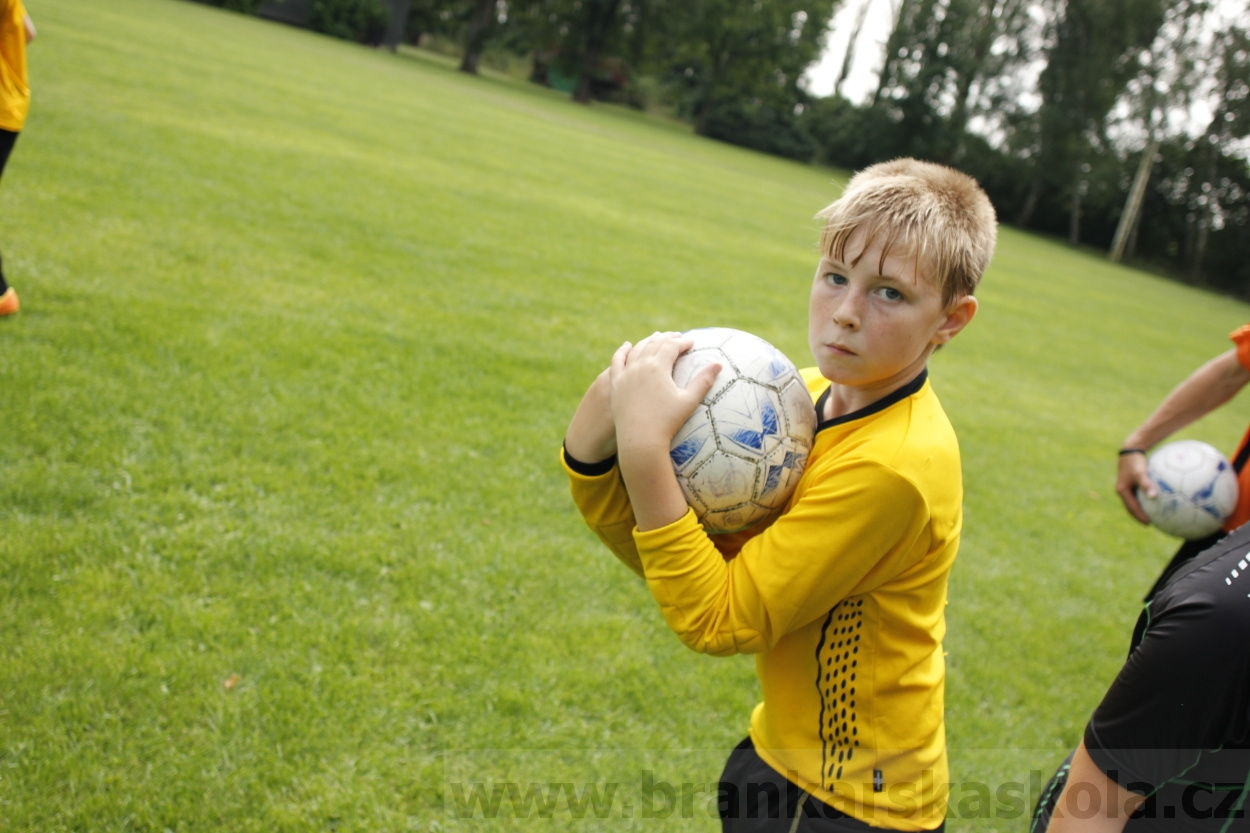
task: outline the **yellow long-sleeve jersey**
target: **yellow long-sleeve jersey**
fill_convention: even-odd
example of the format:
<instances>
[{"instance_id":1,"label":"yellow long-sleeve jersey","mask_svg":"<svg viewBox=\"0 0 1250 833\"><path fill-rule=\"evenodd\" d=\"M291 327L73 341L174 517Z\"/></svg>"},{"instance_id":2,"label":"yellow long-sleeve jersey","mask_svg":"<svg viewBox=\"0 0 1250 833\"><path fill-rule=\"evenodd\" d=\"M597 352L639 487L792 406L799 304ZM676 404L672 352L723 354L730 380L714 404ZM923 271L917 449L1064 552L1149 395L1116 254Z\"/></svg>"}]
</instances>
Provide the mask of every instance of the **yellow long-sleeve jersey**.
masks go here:
<instances>
[{"instance_id":1,"label":"yellow long-sleeve jersey","mask_svg":"<svg viewBox=\"0 0 1250 833\"><path fill-rule=\"evenodd\" d=\"M942 647L948 578L958 546L962 515L962 480L956 436L925 375L866 409L821 423L803 475L782 516L765 528L709 538L691 512L668 527L638 532L618 468L587 477L564 463L578 508L588 524L619 558L645 579L669 626L691 649L716 655L754 653L764 699L751 714L750 732L758 753L775 769L825 803L870 825L906 831L931 830L944 821L949 784L943 716L945 668ZM819 409L830 384L813 368L802 372Z\"/></svg>"}]
</instances>

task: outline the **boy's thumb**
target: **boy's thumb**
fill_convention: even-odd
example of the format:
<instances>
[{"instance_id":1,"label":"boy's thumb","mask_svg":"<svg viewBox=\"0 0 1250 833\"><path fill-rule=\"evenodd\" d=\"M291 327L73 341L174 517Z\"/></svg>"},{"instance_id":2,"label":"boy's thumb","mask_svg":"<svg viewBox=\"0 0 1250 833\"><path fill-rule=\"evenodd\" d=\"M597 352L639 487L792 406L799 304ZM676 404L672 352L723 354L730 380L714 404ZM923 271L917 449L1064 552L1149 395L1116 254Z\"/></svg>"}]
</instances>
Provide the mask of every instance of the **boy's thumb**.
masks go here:
<instances>
[{"instance_id":1,"label":"boy's thumb","mask_svg":"<svg viewBox=\"0 0 1250 833\"><path fill-rule=\"evenodd\" d=\"M700 368L687 386L687 390L693 394L697 394L698 400L702 400L713 387L717 377L722 369L722 365L718 363L712 363Z\"/></svg>"}]
</instances>

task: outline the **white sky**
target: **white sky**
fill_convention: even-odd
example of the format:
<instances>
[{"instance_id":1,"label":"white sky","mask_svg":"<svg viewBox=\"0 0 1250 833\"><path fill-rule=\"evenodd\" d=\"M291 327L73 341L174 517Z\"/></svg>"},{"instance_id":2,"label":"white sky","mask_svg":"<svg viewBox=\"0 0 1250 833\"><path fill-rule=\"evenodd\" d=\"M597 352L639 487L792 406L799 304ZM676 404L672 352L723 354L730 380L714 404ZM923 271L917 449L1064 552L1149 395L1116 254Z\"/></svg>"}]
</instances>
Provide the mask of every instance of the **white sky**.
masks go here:
<instances>
[{"instance_id":1,"label":"white sky","mask_svg":"<svg viewBox=\"0 0 1250 833\"><path fill-rule=\"evenodd\" d=\"M855 54L854 61L843 87L843 96L855 103L863 103L875 91L878 73L883 63L885 42L890 33L892 21L891 0L847 0L832 19L825 51L819 62L810 69L806 76L808 91L815 95L824 96L832 94L834 82L840 70L856 15L865 3L869 4L869 9Z\"/></svg>"}]
</instances>

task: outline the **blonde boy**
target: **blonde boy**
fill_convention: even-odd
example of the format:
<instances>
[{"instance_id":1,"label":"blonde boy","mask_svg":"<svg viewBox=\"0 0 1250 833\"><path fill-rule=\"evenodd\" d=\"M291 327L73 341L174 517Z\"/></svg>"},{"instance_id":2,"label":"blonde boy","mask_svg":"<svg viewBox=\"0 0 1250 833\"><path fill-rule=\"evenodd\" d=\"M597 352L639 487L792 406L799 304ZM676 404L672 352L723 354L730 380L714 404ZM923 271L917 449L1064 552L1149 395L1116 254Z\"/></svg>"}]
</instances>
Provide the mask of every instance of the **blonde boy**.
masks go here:
<instances>
[{"instance_id":1,"label":"blonde boy","mask_svg":"<svg viewBox=\"0 0 1250 833\"><path fill-rule=\"evenodd\" d=\"M620 347L584 396L566 433L563 458L577 506L587 522L620 559L644 577L669 626L693 650L719 655L754 653L764 699L751 714L749 736L730 756L720 782L720 811L725 831L936 830L944 825L948 781L943 716L943 639L947 581L960 536L962 489L957 439L927 379L927 358L966 326L978 310L973 293L992 255L997 230L992 205L973 179L943 166L903 159L870 167L850 180L841 198L822 212L821 258L811 290L808 332L816 367L803 371L820 417L816 440L803 477L780 518L766 528L709 538L682 497L668 454L671 438L711 385L718 368L712 365L680 390L670 378L674 361L692 343L677 333L660 333Z\"/></svg>"}]
</instances>

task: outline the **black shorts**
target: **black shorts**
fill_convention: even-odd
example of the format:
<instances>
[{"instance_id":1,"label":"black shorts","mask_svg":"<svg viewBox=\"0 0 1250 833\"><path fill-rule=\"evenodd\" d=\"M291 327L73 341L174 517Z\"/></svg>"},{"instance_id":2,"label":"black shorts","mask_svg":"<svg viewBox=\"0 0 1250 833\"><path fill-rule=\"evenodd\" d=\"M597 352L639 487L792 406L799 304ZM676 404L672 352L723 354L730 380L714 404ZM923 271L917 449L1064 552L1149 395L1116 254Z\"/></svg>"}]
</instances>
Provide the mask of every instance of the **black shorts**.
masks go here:
<instances>
[{"instance_id":1,"label":"black shorts","mask_svg":"<svg viewBox=\"0 0 1250 833\"><path fill-rule=\"evenodd\" d=\"M757 753L750 738L746 738L731 752L720 780L718 795L718 807L724 833L873 833L880 833L880 829L841 812L807 793L768 765ZM943 823L933 833L943 833Z\"/></svg>"},{"instance_id":2,"label":"black shorts","mask_svg":"<svg viewBox=\"0 0 1250 833\"><path fill-rule=\"evenodd\" d=\"M1069 754L1067 758L1062 762L1040 795L1031 820L1028 833L1045 833L1053 816L1059 795L1062 791L1066 783L1073 755Z\"/></svg>"},{"instance_id":3,"label":"black shorts","mask_svg":"<svg viewBox=\"0 0 1250 833\"><path fill-rule=\"evenodd\" d=\"M4 169L19 134L15 132L8 131L0 129L0 176L2 176Z\"/></svg>"}]
</instances>

